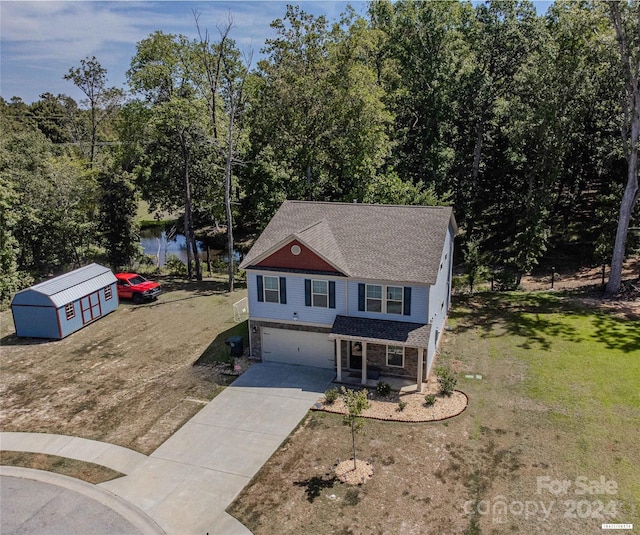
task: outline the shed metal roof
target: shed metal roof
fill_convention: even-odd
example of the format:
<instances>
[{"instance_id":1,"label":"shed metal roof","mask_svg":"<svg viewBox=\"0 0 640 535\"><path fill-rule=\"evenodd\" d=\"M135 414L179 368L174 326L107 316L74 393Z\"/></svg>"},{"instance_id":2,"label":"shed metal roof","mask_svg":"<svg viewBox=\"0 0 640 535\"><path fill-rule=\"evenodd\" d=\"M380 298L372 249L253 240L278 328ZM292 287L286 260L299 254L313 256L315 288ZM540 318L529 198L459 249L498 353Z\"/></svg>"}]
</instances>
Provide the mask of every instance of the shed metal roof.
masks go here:
<instances>
[{"instance_id":1,"label":"shed metal roof","mask_svg":"<svg viewBox=\"0 0 640 535\"><path fill-rule=\"evenodd\" d=\"M58 308L75 301L106 286L116 282L116 278L109 268L94 263L32 286L17 293L12 300L12 305L51 306Z\"/></svg>"}]
</instances>

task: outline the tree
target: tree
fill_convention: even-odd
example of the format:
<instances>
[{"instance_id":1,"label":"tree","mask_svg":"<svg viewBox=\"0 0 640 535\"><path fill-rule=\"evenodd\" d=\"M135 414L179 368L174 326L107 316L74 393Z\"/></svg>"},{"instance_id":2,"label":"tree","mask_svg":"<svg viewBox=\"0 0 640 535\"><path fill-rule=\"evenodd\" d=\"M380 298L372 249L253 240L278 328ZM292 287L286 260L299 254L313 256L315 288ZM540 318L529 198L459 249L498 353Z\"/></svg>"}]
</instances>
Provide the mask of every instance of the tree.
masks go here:
<instances>
[{"instance_id":1,"label":"tree","mask_svg":"<svg viewBox=\"0 0 640 535\"><path fill-rule=\"evenodd\" d=\"M357 470L356 459L355 434L363 426L360 416L364 410L370 406L368 399L368 391L365 389L357 391L342 387L341 396L348 410L348 414L344 416L344 424L350 426L352 439L352 443L354 470Z\"/></svg>"},{"instance_id":2,"label":"tree","mask_svg":"<svg viewBox=\"0 0 640 535\"><path fill-rule=\"evenodd\" d=\"M86 103L89 107L90 117L90 127L89 136L90 140L89 163L90 167L94 166L98 129L103 120L112 115L124 97L122 90L115 88L107 88L106 70L101 65L94 55L93 57L80 60L80 67L70 68L64 79L72 81L87 97Z\"/></svg>"},{"instance_id":3,"label":"tree","mask_svg":"<svg viewBox=\"0 0 640 535\"><path fill-rule=\"evenodd\" d=\"M73 103L74 113L77 112L77 107L71 98L62 94L55 96L50 93L46 92L40 95L40 99L30 105L30 111L40 131L49 139L54 143L68 143L72 141L70 125L69 124L69 111Z\"/></svg>"},{"instance_id":4,"label":"tree","mask_svg":"<svg viewBox=\"0 0 640 535\"><path fill-rule=\"evenodd\" d=\"M98 187L92 172L81 163L68 156L44 136L35 125L15 122L0 124L0 175L7 186L5 201L8 206L5 212L7 224L7 243L16 254L17 270L37 277L59 272L71 267L78 267L100 255L97 245L97 209Z\"/></svg>"},{"instance_id":5,"label":"tree","mask_svg":"<svg viewBox=\"0 0 640 535\"><path fill-rule=\"evenodd\" d=\"M258 63L258 72L247 80L250 102L247 119L250 125L247 165L243 172L246 212L253 214L259 225L266 224L284 198L297 199L350 201L363 199L370 183L374 181L389 154L387 130L392 118L383 101L384 89L378 82L375 58L377 45L375 35L362 18L349 13L338 23L331 26L324 17L315 17L290 5L284 18L272 22L277 37L267 40L263 53L267 57Z\"/></svg>"},{"instance_id":6,"label":"tree","mask_svg":"<svg viewBox=\"0 0 640 535\"><path fill-rule=\"evenodd\" d=\"M186 37L155 32L137 44L137 52L127 73L128 82L132 89L145 97L148 113L148 124L139 126L145 129L145 168L139 176L143 194L153 207L160 206L171 211L182 205L184 211L183 221L187 247L187 266L189 279L194 276L191 259L195 262L195 279L202 280L202 273L194 229L194 190L202 186L208 175L205 125L206 113L203 102L197 98L197 73L194 61L194 48ZM146 115L139 113L131 116L142 117Z\"/></svg>"},{"instance_id":7,"label":"tree","mask_svg":"<svg viewBox=\"0 0 640 535\"><path fill-rule=\"evenodd\" d=\"M480 250L480 240L476 238L466 240L464 255L464 268L468 278L470 293L473 295L475 281L483 274L486 269L483 256Z\"/></svg>"},{"instance_id":8,"label":"tree","mask_svg":"<svg viewBox=\"0 0 640 535\"><path fill-rule=\"evenodd\" d=\"M638 156L640 141L640 2L636 0L629 1L609 1L610 18L614 26L619 47L622 73L624 80L624 96L622 100L623 121L620 127L624 155L627 161L627 176L626 185L620 206L620 210L612 258L610 275L606 288L607 293L614 294L620 290L623 263L629 226L638 197Z\"/></svg>"},{"instance_id":9,"label":"tree","mask_svg":"<svg viewBox=\"0 0 640 535\"><path fill-rule=\"evenodd\" d=\"M0 171L0 306L4 305L14 293L31 283L32 279L29 275L18 269L18 262L19 245L13 234L13 230L18 220L17 207L18 193L7 175Z\"/></svg>"},{"instance_id":10,"label":"tree","mask_svg":"<svg viewBox=\"0 0 640 535\"><path fill-rule=\"evenodd\" d=\"M224 173L224 202L226 218L229 292L234 291L235 268L233 227L234 223L232 204L232 166L238 162L235 130L241 121L245 105L244 86L251 62L250 57L243 66L239 60L239 52L229 37L234 22L230 15L226 27L219 28L220 40L215 44L210 44L208 31L199 29L198 14L194 13L199 39L201 63L206 74L205 92L207 96L213 137L211 145L225 153ZM218 107L222 102L226 113L227 130L226 141L222 140L218 123L220 118Z\"/></svg>"},{"instance_id":11,"label":"tree","mask_svg":"<svg viewBox=\"0 0 640 535\"><path fill-rule=\"evenodd\" d=\"M125 171L114 168L101 173L98 177L100 187L99 228L103 243L106 249L109 264L115 272L130 264L138 249L139 235L135 220L137 205L135 198L135 189L129 176Z\"/></svg>"},{"instance_id":12,"label":"tree","mask_svg":"<svg viewBox=\"0 0 640 535\"><path fill-rule=\"evenodd\" d=\"M391 4L383 2L373 7L375 27L387 34L386 58L393 67L382 72L382 82L387 90L384 100L394 117L391 163L400 177L415 184L419 182L434 186L437 193L442 194L450 189L450 172L454 154L451 144L457 134L452 121L456 111L453 95L458 84L457 77L466 56L460 31L468 6L454 1L428 2L415 2L411 0L400 0Z\"/></svg>"}]
</instances>

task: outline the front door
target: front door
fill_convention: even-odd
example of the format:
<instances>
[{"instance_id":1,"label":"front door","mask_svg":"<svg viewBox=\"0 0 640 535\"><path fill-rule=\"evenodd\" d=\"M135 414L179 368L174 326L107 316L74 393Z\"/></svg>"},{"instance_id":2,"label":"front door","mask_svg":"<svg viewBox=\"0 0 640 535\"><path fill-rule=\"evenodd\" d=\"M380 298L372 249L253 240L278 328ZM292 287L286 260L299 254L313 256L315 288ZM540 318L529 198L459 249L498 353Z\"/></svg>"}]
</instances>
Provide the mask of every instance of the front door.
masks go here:
<instances>
[{"instance_id":1,"label":"front door","mask_svg":"<svg viewBox=\"0 0 640 535\"><path fill-rule=\"evenodd\" d=\"M362 343L352 341L349 346L350 352L350 362L349 367L352 369L362 370Z\"/></svg>"}]
</instances>

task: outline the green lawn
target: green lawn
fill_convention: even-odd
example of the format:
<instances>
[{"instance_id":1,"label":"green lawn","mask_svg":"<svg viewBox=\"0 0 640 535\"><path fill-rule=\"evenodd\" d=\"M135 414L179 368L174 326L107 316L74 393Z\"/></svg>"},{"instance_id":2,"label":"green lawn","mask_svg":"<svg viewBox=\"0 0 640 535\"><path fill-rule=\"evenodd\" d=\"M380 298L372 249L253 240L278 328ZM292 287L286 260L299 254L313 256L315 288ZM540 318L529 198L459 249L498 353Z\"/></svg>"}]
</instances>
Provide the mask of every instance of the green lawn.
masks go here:
<instances>
[{"instance_id":1,"label":"green lawn","mask_svg":"<svg viewBox=\"0 0 640 535\"><path fill-rule=\"evenodd\" d=\"M544 436L561 436L562 447L557 449L565 472L595 480L601 477L618 482L619 495L627 504L628 513L640 522L640 448L640 323L637 319L600 311L590 303L577 298L549 293L512 293L508 294L490 294L460 303L451 316L451 324L458 333L453 345L444 351L452 357L456 348L466 347L466 358L475 361L473 355L479 348L488 358L490 367L505 366L505 359L524 367L522 393L547 407ZM543 452L547 445L539 444Z\"/></svg>"}]
</instances>

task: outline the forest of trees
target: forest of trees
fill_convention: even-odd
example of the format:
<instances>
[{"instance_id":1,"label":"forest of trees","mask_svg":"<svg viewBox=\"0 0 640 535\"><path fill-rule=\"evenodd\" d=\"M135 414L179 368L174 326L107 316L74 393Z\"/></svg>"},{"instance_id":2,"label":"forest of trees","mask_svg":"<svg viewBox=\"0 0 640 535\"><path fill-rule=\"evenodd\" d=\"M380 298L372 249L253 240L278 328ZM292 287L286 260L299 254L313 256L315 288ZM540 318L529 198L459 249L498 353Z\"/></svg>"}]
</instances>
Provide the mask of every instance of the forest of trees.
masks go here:
<instances>
[{"instance_id":1,"label":"forest of trees","mask_svg":"<svg viewBox=\"0 0 640 535\"><path fill-rule=\"evenodd\" d=\"M475 5L454 1L425 2L384 0L371 2L365 17L350 10L334 22L292 6L272 24L276 36L266 42L256 65L233 42L233 20L210 33L193 13L198 39L157 31L138 43L127 74L129 93L111 87L98 58L87 57L61 75L87 96L78 103L66 95L45 94L29 105L16 96L0 103L0 301L35 280L98 260L118 269L132 264L139 254L136 212L139 200L180 217L189 245L189 277L202 278L194 238L204 226L228 227L228 246L233 249L233 233L248 236L264 227L284 199L380 203L453 205L461 232L458 260L474 270L483 265L519 276L538 266L612 265L608 291L618 291L615 273L623 258L638 251L638 138L640 134L640 2L557 1L541 16L529 1L493 1Z\"/></svg>"}]
</instances>

